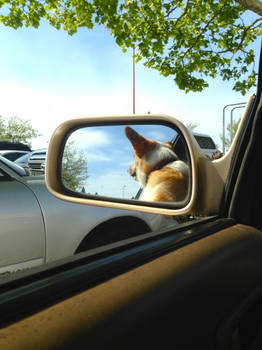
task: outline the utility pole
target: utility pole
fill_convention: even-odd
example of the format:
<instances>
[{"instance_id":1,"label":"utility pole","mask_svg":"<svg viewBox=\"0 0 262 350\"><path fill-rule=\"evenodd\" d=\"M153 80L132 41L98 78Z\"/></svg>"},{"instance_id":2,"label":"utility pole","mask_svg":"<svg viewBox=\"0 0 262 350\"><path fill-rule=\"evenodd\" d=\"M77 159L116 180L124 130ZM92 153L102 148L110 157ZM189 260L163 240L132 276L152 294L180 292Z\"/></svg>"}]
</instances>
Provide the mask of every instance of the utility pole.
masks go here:
<instances>
[{"instance_id":1,"label":"utility pole","mask_svg":"<svg viewBox=\"0 0 262 350\"><path fill-rule=\"evenodd\" d=\"M246 103L247 102L240 102L238 103L228 104L223 107L222 123L223 141L223 154L225 154L225 112L226 108L235 106L244 107ZM231 117L231 131L233 126L232 124L233 122Z\"/></svg>"},{"instance_id":2,"label":"utility pole","mask_svg":"<svg viewBox=\"0 0 262 350\"><path fill-rule=\"evenodd\" d=\"M135 45L133 48L133 114L135 114Z\"/></svg>"}]
</instances>

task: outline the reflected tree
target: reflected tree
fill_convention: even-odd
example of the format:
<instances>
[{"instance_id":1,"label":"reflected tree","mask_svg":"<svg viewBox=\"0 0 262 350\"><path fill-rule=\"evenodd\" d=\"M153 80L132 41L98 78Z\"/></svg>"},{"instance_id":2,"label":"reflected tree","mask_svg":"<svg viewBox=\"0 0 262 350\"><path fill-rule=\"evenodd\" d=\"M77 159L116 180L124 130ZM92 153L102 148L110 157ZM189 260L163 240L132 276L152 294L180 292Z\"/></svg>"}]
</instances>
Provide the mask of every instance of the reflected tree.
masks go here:
<instances>
[{"instance_id":1,"label":"reflected tree","mask_svg":"<svg viewBox=\"0 0 262 350\"><path fill-rule=\"evenodd\" d=\"M195 122L189 122L184 125L188 128L186 129L188 129L192 131L199 126L199 123Z\"/></svg>"},{"instance_id":2,"label":"reflected tree","mask_svg":"<svg viewBox=\"0 0 262 350\"><path fill-rule=\"evenodd\" d=\"M87 172L88 174L87 161L86 156L82 150L78 150L76 149L73 141L68 142L65 148L63 156L62 169L62 178L64 186L74 191L84 192L85 183L88 177Z\"/></svg>"}]
</instances>

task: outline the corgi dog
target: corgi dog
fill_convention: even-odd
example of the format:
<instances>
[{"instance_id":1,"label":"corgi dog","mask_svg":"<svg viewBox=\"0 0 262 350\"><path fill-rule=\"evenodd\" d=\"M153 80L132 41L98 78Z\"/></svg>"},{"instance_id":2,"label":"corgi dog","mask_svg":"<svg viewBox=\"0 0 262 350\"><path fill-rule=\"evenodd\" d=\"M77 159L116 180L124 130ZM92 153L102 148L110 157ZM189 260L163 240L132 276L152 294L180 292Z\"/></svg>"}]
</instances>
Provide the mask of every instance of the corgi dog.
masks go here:
<instances>
[{"instance_id":1,"label":"corgi dog","mask_svg":"<svg viewBox=\"0 0 262 350\"><path fill-rule=\"evenodd\" d=\"M140 200L162 202L175 202L185 200L188 188L189 169L187 164L179 159L173 150L171 142L158 142L154 140L150 140L145 138L130 127L128 125L125 129L125 135L131 143L134 150L134 161L127 172L137 181L139 182L143 190Z\"/></svg>"}]
</instances>

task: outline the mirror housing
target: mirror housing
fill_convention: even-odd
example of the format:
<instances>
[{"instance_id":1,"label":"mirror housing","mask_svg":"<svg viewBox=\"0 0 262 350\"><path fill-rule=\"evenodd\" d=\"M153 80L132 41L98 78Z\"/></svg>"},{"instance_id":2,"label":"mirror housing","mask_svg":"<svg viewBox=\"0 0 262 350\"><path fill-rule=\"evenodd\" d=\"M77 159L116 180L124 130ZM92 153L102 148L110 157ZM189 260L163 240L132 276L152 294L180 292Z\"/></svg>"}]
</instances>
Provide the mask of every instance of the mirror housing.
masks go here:
<instances>
[{"instance_id":1,"label":"mirror housing","mask_svg":"<svg viewBox=\"0 0 262 350\"><path fill-rule=\"evenodd\" d=\"M192 214L196 215L200 214L205 215L217 213L224 187L225 177L225 165L219 165L224 157L216 161L212 161L205 156L193 135L181 122L174 118L166 115L151 114L149 115L106 116L102 117L92 117L71 119L61 124L54 132L49 143L46 162L46 170L45 174L47 189L54 195L62 200L89 205L108 207L121 209L141 211L175 216L180 215ZM140 123L166 124L171 126L180 132L187 146L189 156L190 172L190 192L187 199L184 204L168 203L143 202L131 200L123 200L112 198L96 197L70 191L63 185L61 177L61 162L66 142L69 136L76 130L80 128L92 126L116 125L136 125Z\"/></svg>"}]
</instances>

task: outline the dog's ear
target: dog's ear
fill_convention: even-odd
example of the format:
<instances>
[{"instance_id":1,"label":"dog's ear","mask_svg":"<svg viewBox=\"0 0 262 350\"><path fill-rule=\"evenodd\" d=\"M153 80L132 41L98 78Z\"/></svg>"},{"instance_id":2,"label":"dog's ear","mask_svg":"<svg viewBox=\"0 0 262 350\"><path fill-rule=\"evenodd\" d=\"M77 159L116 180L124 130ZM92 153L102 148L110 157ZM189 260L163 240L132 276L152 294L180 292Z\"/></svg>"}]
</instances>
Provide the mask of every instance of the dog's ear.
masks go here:
<instances>
[{"instance_id":1,"label":"dog's ear","mask_svg":"<svg viewBox=\"0 0 262 350\"><path fill-rule=\"evenodd\" d=\"M145 153L154 148L154 145L153 147L154 142L149 140L148 140L142 136L133 129L131 127L127 126L126 128L125 126L125 134L131 143L138 157L141 158Z\"/></svg>"}]
</instances>

